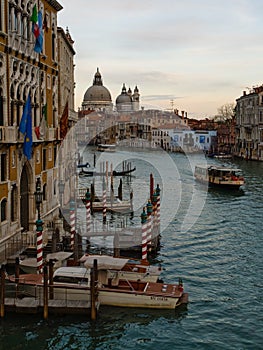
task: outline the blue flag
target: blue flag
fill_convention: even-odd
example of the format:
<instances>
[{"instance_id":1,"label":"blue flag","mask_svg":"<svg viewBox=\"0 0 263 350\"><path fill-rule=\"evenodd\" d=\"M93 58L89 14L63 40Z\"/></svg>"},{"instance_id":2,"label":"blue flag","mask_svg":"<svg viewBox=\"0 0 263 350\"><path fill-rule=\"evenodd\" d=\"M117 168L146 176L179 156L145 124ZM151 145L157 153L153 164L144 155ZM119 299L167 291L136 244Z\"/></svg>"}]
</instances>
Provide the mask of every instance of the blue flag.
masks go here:
<instances>
[{"instance_id":1,"label":"blue flag","mask_svg":"<svg viewBox=\"0 0 263 350\"><path fill-rule=\"evenodd\" d=\"M31 99L29 94L25 105L24 108L21 120L19 127L19 131L25 135L23 147L23 152L29 161L30 160L32 156L32 142L33 144L32 137L32 118L31 103Z\"/></svg>"}]
</instances>

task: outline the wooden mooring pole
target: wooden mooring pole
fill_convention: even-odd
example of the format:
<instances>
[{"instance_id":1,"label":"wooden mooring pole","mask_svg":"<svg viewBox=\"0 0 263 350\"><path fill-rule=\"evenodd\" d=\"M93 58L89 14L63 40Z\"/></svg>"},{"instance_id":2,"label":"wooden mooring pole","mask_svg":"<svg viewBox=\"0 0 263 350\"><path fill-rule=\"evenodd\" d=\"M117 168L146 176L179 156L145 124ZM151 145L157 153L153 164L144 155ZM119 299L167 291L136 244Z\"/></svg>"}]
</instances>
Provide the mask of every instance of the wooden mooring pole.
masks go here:
<instances>
[{"instance_id":1,"label":"wooden mooring pole","mask_svg":"<svg viewBox=\"0 0 263 350\"><path fill-rule=\"evenodd\" d=\"M4 309L5 301L5 268L2 264L1 269L1 282L0 299L0 317L3 318L5 313L5 307Z\"/></svg>"},{"instance_id":2,"label":"wooden mooring pole","mask_svg":"<svg viewBox=\"0 0 263 350\"><path fill-rule=\"evenodd\" d=\"M97 259L94 259L93 264L93 268L91 269L90 276L90 287L91 305L91 320L96 320L97 314L97 306L96 308L98 293L98 272Z\"/></svg>"},{"instance_id":3,"label":"wooden mooring pole","mask_svg":"<svg viewBox=\"0 0 263 350\"><path fill-rule=\"evenodd\" d=\"M43 286L44 289L43 294L43 313L44 319L47 319L48 317L48 275L47 266L45 265L43 269L43 277L44 281Z\"/></svg>"},{"instance_id":4,"label":"wooden mooring pole","mask_svg":"<svg viewBox=\"0 0 263 350\"><path fill-rule=\"evenodd\" d=\"M150 175L150 198L152 202L152 199L154 191L154 180L152 172Z\"/></svg>"},{"instance_id":5,"label":"wooden mooring pole","mask_svg":"<svg viewBox=\"0 0 263 350\"><path fill-rule=\"evenodd\" d=\"M19 283L19 270L20 272L19 263L19 259L20 258L16 257L15 262L15 282L16 284Z\"/></svg>"},{"instance_id":6,"label":"wooden mooring pole","mask_svg":"<svg viewBox=\"0 0 263 350\"><path fill-rule=\"evenodd\" d=\"M50 300L54 299L54 293L53 282L54 266L54 262L51 258L49 261L49 272L48 270L49 274L49 298Z\"/></svg>"},{"instance_id":7,"label":"wooden mooring pole","mask_svg":"<svg viewBox=\"0 0 263 350\"><path fill-rule=\"evenodd\" d=\"M120 257L120 250L119 237L119 233L117 232L115 232L113 242L114 253L114 257Z\"/></svg>"}]
</instances>

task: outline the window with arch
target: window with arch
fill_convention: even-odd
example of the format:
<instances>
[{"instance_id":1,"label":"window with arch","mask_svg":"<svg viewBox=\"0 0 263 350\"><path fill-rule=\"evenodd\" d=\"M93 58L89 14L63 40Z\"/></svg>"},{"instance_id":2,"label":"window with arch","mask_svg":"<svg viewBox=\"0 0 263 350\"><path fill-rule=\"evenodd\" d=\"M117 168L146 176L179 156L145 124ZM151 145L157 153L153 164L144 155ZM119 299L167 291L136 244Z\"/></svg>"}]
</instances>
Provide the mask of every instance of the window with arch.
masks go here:
<instances>
[{"instance_id":1,"label":"window with arch","mask_svg":"<svg viewBox=\"0 0 263 350\"><path fill-rule=\"evenodd\" d=\"M55 50L56 36L54 32L52 34L52 60L55 61ZM54 29L54 25L52 28L52 32Z\"/></svg>"},{"instance_id":2,"label":"window with arch","mask_svg":"<svg viewBox=\"0 0 263 350\"><path fill-rule=\"evenodd\" d=\"M11 191L11 220L12 222L17 220L17 205L18 201L17 186L15 185L13 185Z\"/></svg>"},{"instance_id":3,"label":"window with arch","mask_svg":"<svg viewBox=\"0 0 263 350\"><path fill-rule=\"evenodd\" d=\"M15 168L16 166L16 151L14 150L12 150L11 155L11 164L12 168Z\"/></svg>"},{"instance_id":4,"label":"window with arch","mask_svg":"<svg viewBox=\"0 0 263 350\"><path fill-rule=\"evenodd\" d=\"M3 182L7 180L7 155L6 153L2 153L0 157L1 169L1 174L0 181Z\"/></svg>"},{"instance_id":5,"label":"window with arch","mask_svg":"<svg viewBox=\"0 0 263 350\"><path fill-rule=\"evenodd\" d=\"M54 180L54 186L53 191L53 195L56 195L57 189L57 180Z\"/></svg>"},{"instance_id":6,"label":"window with arch","mask_svg":"<svg viewBox=\"0 0 263 350\"><path fill-rule=\"evenodd\" d=\"M14 10L13 25L13 30L17 32L18 32L18 11L16 7Z\"/></svg>"},{"instance_id":7,"label":"window with arch","mask_svg":"<svg viewBox=\"0 0 263 350\"><path fill-rule=\"evenodd\" d=\"M7 219L7 200L5 197L3 200L2 198L1 205L1 222L6 221Z\"/></svg>"},{"instance_id":8,"label":"window with arch","mask_svg":"<svg viewBox=\"0 0 263 350\"><path fill-rule=\"evenodd\" d=\"M25 21L25 17L23 16L21 16L20 21L20 33L22 37L22 38L26 38L26 30Z\"/></svg>"},{"instance_id":9,"label":"window with arch","mask_svg":"<svg viewBox=\"0 0 263 350\"><path fill-rule=\"evenodd\" d=\"M4 6L1 0L0 2L0 31L3 31L3 18L2 18L4 11L3 6Z\"/></svg>"},{"instance_id":10,"label":"window with arch","mask_svg":"<svg viewBox=\"0 0 263 350\"><path fill-rule=\"evenodd\" d=\"M12 31L12 6L9 2L8 12L9 16L8 17L9 21L8 22L8 27L9 31Z\"/></svg>"},{"instance_id":11,"label":"window with arch","mask_svg":"<svg viewBox=\"0 0 263 350\"><path fill-rule=\"evenodd\" d=\"M36 159L36 163L39 164L40 162L40 151L38 150L36 150L36 157L35 155Z\"/></svg>"},{"instance_id":12,"label":"window with arch","mask_svg":"<svg viewBox=\"0 0 263 350\"><path fill-rule=\"evenodd\" d=\"M4 113L3 108L3 92L1 88L0 91L0 126L4 126L4 122L3 111Z\"/></svg>"},{"instance_id":13,"label":"window with arch","mask_svg":"<svg viewBox=\"0 0 263 350\"><path fill-rule=\"evenodd\" d=\"M52 147L49 147L48 150L48 160L51 161L52 161Z\"/></svg>"},{"instance_id":14,"label":"window with arch","mask_svg":"<svg viewBox=\"0 0 263 350\"><path fill-rule=\"evenodd\" d=\"M46 182L43 186L43 200L47 200L47 185Z\"/></svg>"}]
</instances>

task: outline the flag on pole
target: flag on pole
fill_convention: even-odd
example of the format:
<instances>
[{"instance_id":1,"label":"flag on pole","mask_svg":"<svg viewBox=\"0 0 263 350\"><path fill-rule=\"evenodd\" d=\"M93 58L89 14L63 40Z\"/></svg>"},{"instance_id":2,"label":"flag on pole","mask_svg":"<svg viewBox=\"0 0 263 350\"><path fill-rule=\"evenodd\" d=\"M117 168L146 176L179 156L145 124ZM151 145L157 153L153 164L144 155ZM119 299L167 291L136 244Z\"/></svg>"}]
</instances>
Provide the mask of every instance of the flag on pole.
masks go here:
<instances>
[{"instance_id":1,"label":"flag on pole","mask_svg":"<svg viewBox=\"0 0 263 350\"><path fill-rule=\"evenodd\" d=\"M32 31L36 39L39 35L39 27L37 21L38 23L38 14L36 4L35 4L33 8L33 11L31 16L30 19L32 22Z\"/></svg>"},{"instance_id":2,"label":"flag on pole","mask_svg":"<svg viewBox=\"0 0 263 350\"><path fill-rule=\"evenodd\" d=\"M68 100L65 105L63 113L60 119L60 139L64 139L67 133L68 129Z\"/></svg>"},{"instance_id":3,"label":"flag on pole","mask_svg":"<svg viewBox=\"0 0 263 350\"><path fill-rule=\"evenodd\" d=\"M46 132L47 126L47 104L45 104L42 108L42 116L40 121L39 126L35 127L35 133L37 137L37 139L45 139Z\"/></svg>"},{"instance_id":4,"label":"flag on pole","mask_svg":"<svg viewBox=\"0 0 263 350\"><path fill-rule=\"evenodd\" d=\"M37 9L36 5L34 5L33 10L33 12L30 18L30 19L32 22L32 31L34 35L36 40L35 42L34 51L38 53L41 53L43 49L43 18L42 13L41 11L37 11Z\"/></svg>"},{"instance_id":5,"label":"flag on pole","mask_svg":"<svg viewBox=\"0 0 263 350\"><path fill-rule=\"evenodd\" d=\"M25 105L24 108L21 120L19 127L19 131L26 137L24 137L23 152L29 161L30 160L32 156L32 142L33 144L32 137L32 119L31 100L30 96L29 94Z\"/></svg>"},{"instance_id":6,"label":"flag on pole","mask_svg":"<svg viewBox=\"0 0 263 350\"><path fill-rule=\"evenodd\" d=\"M40 53L43 51L43 22L42 13L40 10L38 13L38 35L36 36L36 40L35 44L34 49L35 52Z\"/></svg>"}]
</instances>

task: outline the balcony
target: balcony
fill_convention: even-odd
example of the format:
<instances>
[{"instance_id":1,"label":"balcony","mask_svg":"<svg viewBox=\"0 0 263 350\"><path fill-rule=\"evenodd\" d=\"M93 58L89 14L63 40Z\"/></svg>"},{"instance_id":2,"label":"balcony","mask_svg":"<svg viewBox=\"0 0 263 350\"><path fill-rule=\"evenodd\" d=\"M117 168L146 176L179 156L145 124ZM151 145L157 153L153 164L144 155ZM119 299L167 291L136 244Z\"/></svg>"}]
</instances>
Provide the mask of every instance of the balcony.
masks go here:
<instances>
[{"instance_id":1,"label":"balcony","mask_svg":"<svg viewBox=\"0 0 263 350\"><path fill-rule=\"evenodd\" d=\"M48 141L52 141L56 140L56 128L48 128L47 133L47 135Z\"/></svg>"},{"instance_id":2,"label":"balcony","mask_svg":"<svg viewBox=\"0 0 263 350\"><path fill-rule=\"evenodd\" d=\"M5 143L16 143L19 141L18 138L18 130L17 126L0 126L0 142Z\"/></svg>"}]
</instances>

